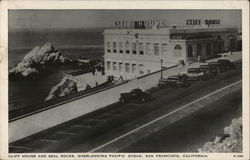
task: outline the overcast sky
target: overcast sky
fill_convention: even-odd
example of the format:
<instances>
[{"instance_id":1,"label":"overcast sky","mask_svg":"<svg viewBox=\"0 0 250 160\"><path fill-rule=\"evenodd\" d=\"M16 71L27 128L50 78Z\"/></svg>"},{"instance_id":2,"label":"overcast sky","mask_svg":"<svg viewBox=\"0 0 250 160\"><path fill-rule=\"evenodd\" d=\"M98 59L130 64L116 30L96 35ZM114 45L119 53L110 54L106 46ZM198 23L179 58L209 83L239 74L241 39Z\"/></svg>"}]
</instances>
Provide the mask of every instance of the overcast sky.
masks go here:
<instances>
[{"instance_id":1,"label":"overcast sky","mask_svg":"<svg viewBox=\"0 0 250 160\"><path fill-rule=\"evenodd\" d=\"M9 10L9 27L10 31L17 30L30 30L53 29L87 28L104 27L113 27L116 20L148 20L152 19L159 20L164 20L167 25L186 25L186 19L221 19L221 25L235 25L241 27L241 10Z\"/></svg>"}]
</instances>

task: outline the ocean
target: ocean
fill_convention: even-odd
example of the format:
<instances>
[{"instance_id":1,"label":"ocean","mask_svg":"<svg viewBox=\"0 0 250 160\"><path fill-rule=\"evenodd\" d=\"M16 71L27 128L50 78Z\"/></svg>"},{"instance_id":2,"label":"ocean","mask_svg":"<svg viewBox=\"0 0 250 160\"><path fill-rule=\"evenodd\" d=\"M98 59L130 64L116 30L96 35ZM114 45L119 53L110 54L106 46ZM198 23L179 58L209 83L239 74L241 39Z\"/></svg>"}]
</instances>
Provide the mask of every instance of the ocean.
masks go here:
<instances>
[{"instance_id":1,"label":"ocean","mask_svg":"<svg viewBox=\"0 0 250 160\"><path fill-rule=\"evenodd\" d=\"M48 42L52 44L56 48L62 52L62 54L72 58L103 59L104 52L103 45L104 44L103 29L89 29L87 30L70 30L36 31L21 31L9 32L9 41L8 62L9 64L8 68L10 69L20 62L26 54L36 46L41 46ZM53 86L59 83L63 76L63 72L69 72L75 70L67 66L61 66L53 69L53 73L47 76L45 76L36 80L9 80L9 111L15 110L21 108L33 106L37 103L42 102L46 98Z\"/></svg>"}]
</instances>

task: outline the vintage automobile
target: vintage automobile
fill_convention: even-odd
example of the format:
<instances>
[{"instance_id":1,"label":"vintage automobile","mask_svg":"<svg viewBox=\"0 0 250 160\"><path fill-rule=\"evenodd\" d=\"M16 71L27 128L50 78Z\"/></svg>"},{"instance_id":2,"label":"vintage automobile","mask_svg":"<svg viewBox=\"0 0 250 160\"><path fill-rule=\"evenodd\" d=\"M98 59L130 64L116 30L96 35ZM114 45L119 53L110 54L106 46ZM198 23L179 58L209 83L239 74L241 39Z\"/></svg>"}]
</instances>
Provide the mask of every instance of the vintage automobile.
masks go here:
<instances>
[{"instance_id":1,"label":"vintage automobile","mask_svg":"<svg viewBox=\"0 0 250 160\"><path fill-rule=\"evenodd\" d=\"M210 67L212 72L218 73L219 72L225 72L226 70L227 69L223 67L220 63L216 62L209 62L208 64Z\"/></svg>"},{"instance_id":2,"label":"vintage automobile","mask_svg":"<svg viewBox=\"0 0 250 160\"><path fill-rule=\"evenodd\" d=\"M222 69L223 67L225 71L226 70L237 69L236 65L229 60L227 59L219 59L217 62L221 65Z\"/></svg>"},{"instance_id":3,"label":"vintage automobile","mask_svg":"<svg viewBox=\"0 0 250 160\"><path fill-rule=\"evenodd\" d=\"M208 65L200 65L199 69L201 70L199 71L204 73L204 77L205 79L209 79L217 75L217 72L213 72L210 66Z\"/></svg>"},{"instance_id":4,"label":"vintage automobile","mask_svg":"<svg viewBox=\"0 0 250 160\"><path fill-rule=\"evenodd\" d=\"M153 99L152 95L149 93L145 92L144 93L141 89L138 88L134 89L127 93L121 93L120 96L119 100L121 103L134 102L138 102L143 103L147 101L149 101Z\"/></svg>"},{"instance_id":5,"label":"vintage automobile","mask_svg":"<svg viewBox=\"0 0 250 160\"><path fill-rule=\"evenodd\" d=\"M199 67L199 71L202 72L211 71L211 67L208 65L200 65Z\"/></svg>"},{"instance_id":6,"label":"vintage automobile","mask_svg":"<svg viewBox=\"0 0 250 160\"><path fill-rule=\"evenodd\" d=\"M202 72L201 73L200 68L188 68L187 72L186 76L187 75L189 81L196 80L206 80L206 78L204 72Z\"/></svg>"},{"instance_id":7,"label":"vintage automobile","mask_svg":"<svg viewBox=\"0 0 250 160\"><path fill-rule=\"evenodd\" d=\"M167 78L161 78L158 83L158 86L161 87L171 86L178 87L184 87L188 86L187 79L188 78L185 74L183 75L176 75L170 76Z\"/></svg>"}]
</instances>

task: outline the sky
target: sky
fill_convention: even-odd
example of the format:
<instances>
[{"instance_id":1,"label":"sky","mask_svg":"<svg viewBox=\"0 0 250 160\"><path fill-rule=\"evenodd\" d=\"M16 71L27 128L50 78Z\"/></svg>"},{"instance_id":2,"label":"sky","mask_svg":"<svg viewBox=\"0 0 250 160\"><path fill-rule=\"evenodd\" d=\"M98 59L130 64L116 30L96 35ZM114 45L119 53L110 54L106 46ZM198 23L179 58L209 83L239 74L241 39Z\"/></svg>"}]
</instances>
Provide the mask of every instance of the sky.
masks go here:
<instances>
[{"instance_id":1,"label":"sky","mask_svg":"<svg viewBox=\"0 0 250 160\"><path fill-rule=\"evenodd\" d=\"M153 19L158 20L164 20L167 25L186 25L186 19L220 19L221 25L230 26L236 26L241 27L241 10L88 10L83 10L9 10L9 31L22 30L33 30L56 29L68 29L91 28L99 28L106 27L110 28L114 27L114 22L118 20L149 20Z\"/></svg>"}]
</instances>

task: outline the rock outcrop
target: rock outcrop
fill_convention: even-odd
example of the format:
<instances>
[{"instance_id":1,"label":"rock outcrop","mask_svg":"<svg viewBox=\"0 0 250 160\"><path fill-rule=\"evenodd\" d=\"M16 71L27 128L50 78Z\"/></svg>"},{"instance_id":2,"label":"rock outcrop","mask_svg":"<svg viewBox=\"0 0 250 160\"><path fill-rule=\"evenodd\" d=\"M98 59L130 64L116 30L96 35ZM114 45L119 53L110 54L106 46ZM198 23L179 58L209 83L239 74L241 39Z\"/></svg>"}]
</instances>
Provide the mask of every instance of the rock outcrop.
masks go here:
<instances>
[{"instance_id":1,"label":"rock outcrop","mask_svg":"<svg viewBox=\"0 0 250 160\"><path fill-rule=\"evenodd\" d=\"M53 87L51 91L45 100L46 101L55 98L63 96L77 92L85 91L91 88L94 88L106 83L112 83L109 81L107 81L107 79L105 75L101 75L103 74L100 72L96 72L94 76L92 73L87 73L79 75L75 75L75 76L71 74L64 74L64 76L60 82L54 87Z\"/></svg>"},{"instance_id":2,"label":"rock outcrop","mask_svg":"<svg viewBox=\"0 0 250 160\"><path fill-rule=\"evenodd\" d=\"M9 71L10 78L11 77L17 78L30 77L48 72L50 66L68 63L72 62L72 60L62 55L61 52L54 48L50 43L46 43L43 47L38 46L34 48L27 54L25 56L22 61Z\"/></svg>"},{"instance_id":3,"label":"rock outcrop","mask_svg":"<svg viewBox=\"0 0 250 160\"><path fill-rule=\"evenodd\" d=\"M231 125L227 127L224 128L224 135L217 137L211 142L207 142L202 148L198 149L198 152L214 153L218 153L220 152L224 153L229 152L242 152L242 118L238 118L240 119L233 119Z\"/></svg>"},{"instance_id":4,"label":"rock outcrop","mask_svg":"<svg viewBox=\"0 0 250 160\"><path fill-rule=\"evenodd\" d=\"M60 83L53 87L49 94L45 100L45 101L56 98L65 96L71 94L78 92L78 90L77 83L72 80L68 79L69 78L64 77L61 81Z\"/></svg>"}]
</instances>

